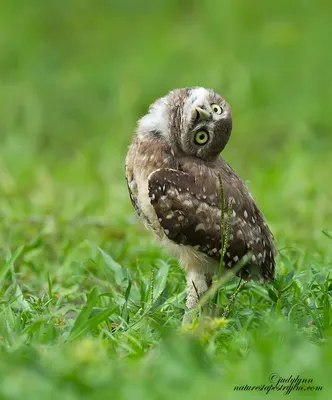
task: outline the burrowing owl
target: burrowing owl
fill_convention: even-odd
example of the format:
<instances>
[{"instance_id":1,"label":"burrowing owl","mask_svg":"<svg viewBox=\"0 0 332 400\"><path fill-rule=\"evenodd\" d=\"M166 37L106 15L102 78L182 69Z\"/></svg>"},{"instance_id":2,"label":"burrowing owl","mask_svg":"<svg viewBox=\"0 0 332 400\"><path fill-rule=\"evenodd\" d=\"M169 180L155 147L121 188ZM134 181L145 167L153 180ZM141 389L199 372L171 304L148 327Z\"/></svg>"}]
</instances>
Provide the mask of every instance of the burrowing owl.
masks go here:
<instances>
[{"instance_id":1,"label":"burrowing owl","mask_svg":"<svg viewBox=\"0 0 332 400\"><path fill-rule=\"evenodd\" d=\"M257 275L265 280L274 279L276 249L274 245L274 238L254 200L244 183L224 160L220 154L228 142L232 127L232 119L230 106L221 96L212 90L199 87L174 90L151 105L147 114L139 120L137 130L126 157L126 178L132 203L137 213L162 242L179 258L180 263L187 272L188 284L187 306L190 310L195 307L199 296L207 290L219 265L221 254L221 213L219 173L221 173L224 190L225 209L231 201L232 207L228 245L224 258L224 266L232 269L245 255L250 254L250 261L237 273L240 277L247 279ZM224 224L222 231L226 229Z\"/></svg>"}]
</instances>

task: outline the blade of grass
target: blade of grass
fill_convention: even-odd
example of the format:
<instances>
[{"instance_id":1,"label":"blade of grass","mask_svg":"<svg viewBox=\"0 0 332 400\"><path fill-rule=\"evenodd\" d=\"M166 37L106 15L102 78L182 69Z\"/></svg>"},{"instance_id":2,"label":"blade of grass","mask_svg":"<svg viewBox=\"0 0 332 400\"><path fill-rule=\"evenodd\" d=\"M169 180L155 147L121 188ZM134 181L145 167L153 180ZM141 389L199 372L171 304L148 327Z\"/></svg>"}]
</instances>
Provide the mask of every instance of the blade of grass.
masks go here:
<instances>
[{"instance_id":1,"label":"blade of grass","mask_svg":"<svg viewBox=\"0 0 332 400\"><path fill-rule=\"evenodd\" d=\"M71 342L76 339L85 334L92 331L97 328L97 326L106 320L110 315L114 313L118 307L117 305L115 306L111 306L100 312L98 314L86 321L84 325L80 324L79 328L74 331L73 334L71 334L67 340L67 342Z\"/></svg>"},{"instance_id":2,"label":"blade of grass","mask_svg":"<svg viewBox=\"0 0 332 400\"><path fill-rule=\"evenodd\" d=\"M97 290L95 286L90 293L87 299L86 303L83 307L76 320L73 327L70 332L68 339L70 341L77 337L80 333L80 332L84 331L86 325L91 314L92 310L96 303L97 297Z\"/></svg>"},{"instance_id":3,"label":"blade of grass","mask_svg":"<svg viewBox=\"0 0 332 400\"><path fill-rule=\"evenodd\" d=\"M13 269L14 262L15 262L22 252L24 248L24 245L18 247L15 251L8 259L3 267L0 271L0 283L3 281L7 274L9 270Z\"/></svg>"}]
</instances>

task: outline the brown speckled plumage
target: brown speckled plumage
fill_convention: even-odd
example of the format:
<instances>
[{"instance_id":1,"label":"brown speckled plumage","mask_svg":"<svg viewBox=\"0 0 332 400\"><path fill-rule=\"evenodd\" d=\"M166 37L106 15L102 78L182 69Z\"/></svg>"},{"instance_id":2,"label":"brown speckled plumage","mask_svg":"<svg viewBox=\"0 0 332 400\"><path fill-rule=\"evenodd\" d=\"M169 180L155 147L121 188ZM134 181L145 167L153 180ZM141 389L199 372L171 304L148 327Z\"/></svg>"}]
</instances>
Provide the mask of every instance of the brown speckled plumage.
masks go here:
<instances>
[{"instance_id":1,"label":"brown speckled plumage","mask_svg":"<svg viewBox=\"0 0 332 400\"><path fill-rule=\"evenodd\" d=\"M129 150L126 161L126 176L131 200L135 209L145 223L178 258L188 274L188 291L187 306L192 309L197 303L197 290L199 294L206 291L219 264L221 249L221 235L220 224L221 216L219 175L221 171L225 196L225 209L230 199L232 206L229 241L224 260L225 268L231 268L250 252L251 256L250 261L237 273L244 278L260 277L266 280L274 279L276 249L273 236L247 187L220 155L227 143L231 132L232 120L230 107L222 97L211 90L200 88L175 89L151 106L148 113L138 123L137 133ZM198 143L202 131L205 144Z\"/></svg>"}]
</instances>

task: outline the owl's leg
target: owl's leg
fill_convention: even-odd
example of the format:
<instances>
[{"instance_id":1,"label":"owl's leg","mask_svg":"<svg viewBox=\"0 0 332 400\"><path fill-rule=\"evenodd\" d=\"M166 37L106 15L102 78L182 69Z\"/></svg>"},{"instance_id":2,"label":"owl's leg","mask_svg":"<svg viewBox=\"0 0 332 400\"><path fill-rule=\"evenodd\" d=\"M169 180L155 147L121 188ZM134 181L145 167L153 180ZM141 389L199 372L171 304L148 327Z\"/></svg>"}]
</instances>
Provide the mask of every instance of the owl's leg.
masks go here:
<instances>
[{"instance_id":1,"label":"owl's leg","mask_svg":"<svg viewBox=\"0 0 332 400\"><path fill-rule=\"evenodd\" d=\"M208 290L211 285L212 281L212 276L208 272L200 270L192 270L188 272L187 281L187 292L188 290L186 305L189 310L195 308L198 304L198 302L202 295Z\"/></svg>"},{"instance_id":2,"label":"owl's leg","mask_svg":"<svg viewBox=\"0 0 332 400\"><path fill-rule=\"evenodd\" d=\"M186 305L189 310L184 314L183 319L183 324L187 324L192 322L193 319L196 315L198 311L194 309L198 304L199 300L210 287L212 283L213 271L209 271L201 269L196 269L187 271L187 298Z\"/></svg>"}]
</instances>

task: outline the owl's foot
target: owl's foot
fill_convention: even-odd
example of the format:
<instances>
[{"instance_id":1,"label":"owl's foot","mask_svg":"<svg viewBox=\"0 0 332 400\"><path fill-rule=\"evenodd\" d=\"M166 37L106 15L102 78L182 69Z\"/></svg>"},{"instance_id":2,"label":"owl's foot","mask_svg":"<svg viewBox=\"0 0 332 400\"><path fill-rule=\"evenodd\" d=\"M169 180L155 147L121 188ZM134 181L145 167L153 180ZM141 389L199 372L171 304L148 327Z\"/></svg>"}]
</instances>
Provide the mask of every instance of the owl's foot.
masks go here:
<instances>
[{"instance_id":1,"label":"owl's foot","mask_svg":"<svg viewBox=\"0 0 332 400\"><path fill-rule=\"evenodd\" d=\"M196 309L191 309L193 310L189 310L184 313L182 321L182 325L190 325L198 314L198 310Z\"/></svg>"},{"instance_id":2,"label":"owl's foot","mask_svg":"<svg viewBox=\"0 0 332 400\"><path fill-rule=\"evenodd\" d=\"M199 311L198 306L201 298L211 286L212 280L209 274L198 271L193 270L188 273L188 293L186 303L186 305L189 311L185 312L183 319L183 324L192 322L193 318L197 315ZM202 313L206 312L209 306L207 304L202 306Z\"/></svg>"}]
</instances>

